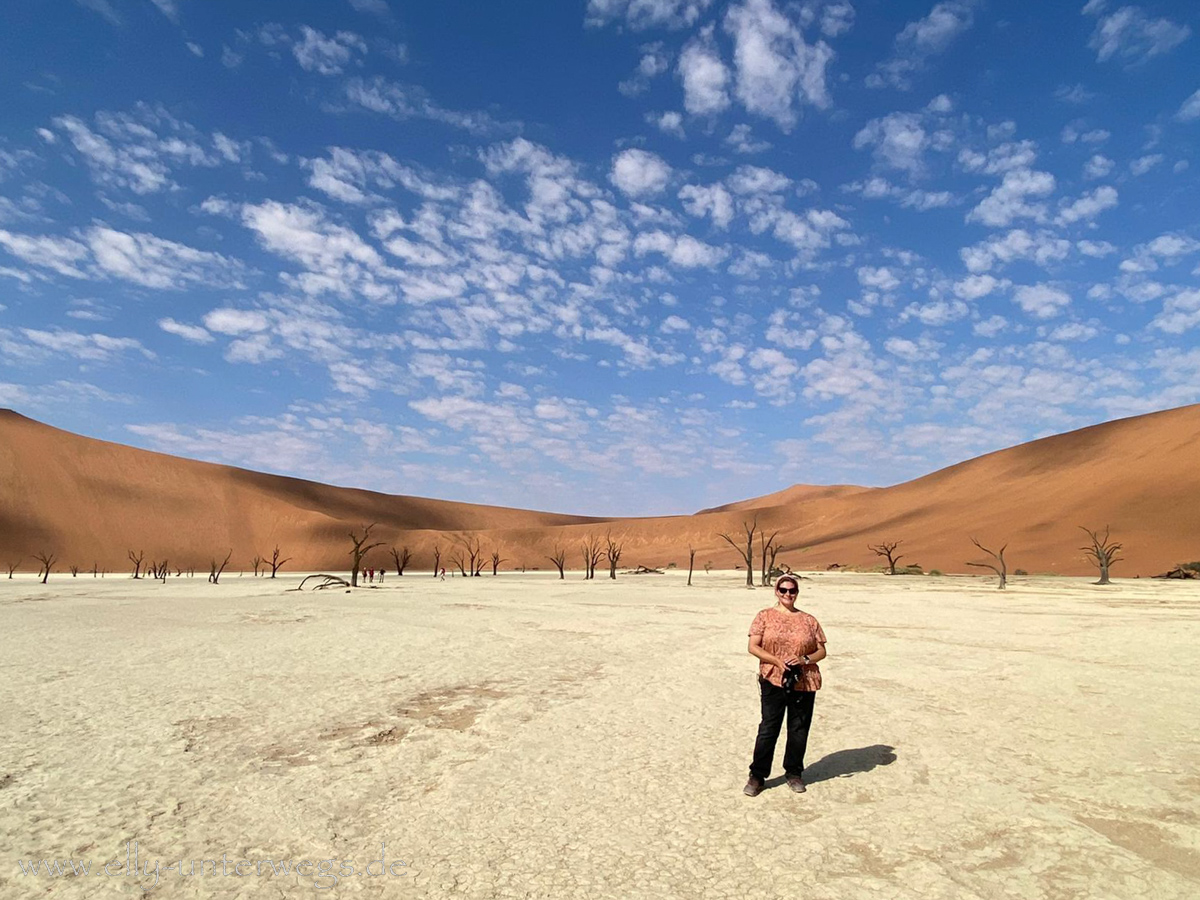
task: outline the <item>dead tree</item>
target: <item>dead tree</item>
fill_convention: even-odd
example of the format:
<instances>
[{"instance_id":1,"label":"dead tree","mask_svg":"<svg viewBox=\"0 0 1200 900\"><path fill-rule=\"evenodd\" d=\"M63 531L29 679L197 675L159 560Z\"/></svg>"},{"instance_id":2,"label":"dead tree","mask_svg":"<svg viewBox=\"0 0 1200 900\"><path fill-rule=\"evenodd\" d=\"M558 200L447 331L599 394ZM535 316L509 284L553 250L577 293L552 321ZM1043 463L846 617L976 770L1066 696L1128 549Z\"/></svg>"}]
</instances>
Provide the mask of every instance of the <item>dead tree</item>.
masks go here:
<instances>
[{"instance_id":1,"label":"dead tree","mask_svg":"<svg viewBox=\"0 0 1200 900\"><path fill-rule=\"evenodd\" d=\"M434 557L433 575L436 577L440 574L440 566L441 552L440 545L436 544L433 549Z\"/></svg>"},{"instance_id":2,"label":"dead tree","mask_svg":"<svg viewBox=\"0 0 1200 900\"><path fill-rule=\"evenodd\" d=\"M277 544L273 551L269 565L271 566L271 578L275 578L279 569L285 564L291 560L291 557L280 559L281 553L281 548Z\"/></svg>"},{"instance_id":3,"label":"dead tree","mask_svg":"<svg viewBox=\"0 0 1200 900\"><path fill-rule=\"evenodd\" d=\"M604 554L604 549L598 536L591 534L587 534L581 546L581 549L585 566L585 580L594 579L596 567Z\"/></svg>"},{"instance_id":4,"label":"dead tree","mask_svg":"<svg viewBox=\"0 0 1200 900\"><path fill-rule=\"evenodd\" d=\"M310 579L319 578L324 580L313 588L315 590L320 590L332 587L343 587L347 588L351 587L350 583L338 576L322 573L309 575L305 577L296 588L288 589L291 591L302 591L305 585Z\"/></svg>"},{"instance_id":5,"label":"dead tree","mask_svg":"<svg viewBox=\"0 0 1200 900\"><path fill-rule=\"evenodd\" d=\"M41 577L41 583L46 584L53 564L56 562L56 555L43 551L42 553L34 554L34 558L40 562L43 568L38 572Z\"/></svg>"},{"instance_id":6,"label":"dead tree","mask_svg":"<svg viewBox=\"0 0 1200 900\"><path fill-rule=\"evenodd\" d=\"M617 564L622 554L623 545L614 541L611 536L611 532L605 535L605 546L604 550L610 565L610 579L615 580Z\"/></svg>"},{"instance_id":7,"label":"dead tree","mask_svg":"<svg viewBox=\"0 0 1200 900\"><path fill-rule=\"evenodd\" d=\"M887 557L889 567L888 575L896 575L896 565L899 560L903 558L903 555L894 553L902 541L890 542L884 541L876 545L868 545L868 548L873 551L878 555Z\"/></svg>"},{"instance_id":8,"label":"dead tree","mask_svg":"<svg viewBox=\"0 0 1200 900\"><path fill-rule=\"evenodd\" d=\"M405 570L411 559L411 552L407 546L402 547L399 552L393 545L389 550L394 560L397 570L397 575L403 576Z\"/></svg>"},{"instance_id":9,"label":"dead tree","mask_svg":"<svg viewBox=\"0 0 1200 900\"><path fill-rule=\"evenodd\" d=\"M22 559L18 559L18 560L14 562L10 562L6 563L7 570L8 574L8 579L12 581L15 570L19 565Z\"/></svg>"},{"instance_id":10,"label":"dead tree","mask_svg":"<svg viewBox=\"0 0 1200 900\"><path fill-rule=\"evenodd\" d=\"M465 575L476 576L480 574L484 560L481 549L481 543L478 536L467 533L460 533L453 536L453 541L462 549L456 558L451 558Z\"/></svg>"},{"instance_id":11,"label":"dead tree","mask_svg":"<svg viewBox=\"0 0 1200 900\"><path fill-rule=\"evenodd\" d=\"M128 550L128 557L134 564L133 578L136 579L140 578L140 571L144 557L144 551L140 551L136 556L132 550Z\"/></svg>"},{"instance_id":12,"label":"dead tree","mask_svg":"<svg viewBox=\"0 0 1200 900\"><path fill-rule=\"evenodd\" d=\"M998 589L1003 591L1006 587L1007 575L1007 564L1003 556L1008 544L1003 545L998 552L994 552L985 547L975 538L971 536L970 541L978 548L992 557L995 562L968 562L967 565L975 567L988 568L995 572L999 577Z\"/></svg>"},{"instance_id":13,"label":"dead tree","mask_svg":"<svg viewBox=\"0 0 1200 900\"><path fill-rule=\"evenodd\" d=\"M566 556L566 550L560 545L556 545L554 549L554 554L546 558L553 562L560 574L560 580L565 579L565 575L564 571Z\"/></svg>"},{"instance_id":14,"label":"dead tree","mask_svg":"<svg viewBox=\"0 0 1200 900\"><path fill-rule=\"evenodd\" d=\"M775 539L778 534L778 530L774 532L768 537L764 529L759 531L760 540L761 560L761 585L765 587L768 585L769 572L773 565L775 557L778 553L778 549L775 548ZM771 566L768 566L768 556L770 556Z\"/></svg>"},{"instance_id":15,"label":"dead tree","mask_svg":"<svg viewBox=\"0 0 1200 900\"><path fill-rule=\"evenodd\" d=\"M73 578L77 576L79 568L77 565L70 565L69 568Z\"/></svg>"},{"instance_id":16,"label":"dead tree","mask_svg":"<svg viewBox=\"0 0 1200 900\"><path fill-rule=\"evenodd\" d=\"M165 584L169 573L169 562L165 559L156 571L156 578Z\"/></svg>"},{"instance_id":17,"label":"dead tree","mask_svg":"<svg viewBox=\"0 0 1200 900\"><path fill-rule=\"evenodd\" d=\"M252 562L254 573L254 577L258 577L260 573L260 568L262 568L265 561L261 555L257 554L252 558Z\"/></svg>"},{"instance_id":18,"label":"dead tree","mask_svg":"<svg viewBox=\"0 0 1200 900\"><path fill-rule=\"evenodd\" d=\"M718 533L718 535L733 547L742 557L746 565L746 587L754 587L753 574L753 541L757 528L757 516L748 524L743 521L743 528L746 533L746 545L744 551L731 536L725 533Z\"/></svg>"},{"instance_id":19,"label":"dead tree","mask_svg":"<svg viewBox=\"0 0 1200 900\"><path fill-rule=\"evenodd\" d=\"M498 574L498 568L500 563L507 560L501 557L499 550L492 552L491 556L492 570L492 575L495 576Z\"/></svg>"},{"instance_id":20,"label":"dead tree","mask_svg":"<svg viewBox=\"0 0 1200 900\"><path fill-rule=\"evenodd\" d=\"M376 527L376 523L363 526L361 537L354 531L348 532L353 545L349 553L352 557L351 587L358 587L358 577L363 558L371 549L381 546L383 542L367 543L370 537L372 529Z\"/></svg>"},{"instance_id":21,"label":"dead tree","mask_svg":"<svg viewBox=\"0 0 1200 900\"><path fill-rule=\"evenodd\" d=\"M232 548L230 550L222 563L218 566L216 559L214 557L211 563L210 572L208 579L211 584L219 584L219 579L232 555Z\"/></svg>"},{"instance_id":22,"label":"dead tree","mask_svg":"<svg viewBox=\"0 0 1200 900\"><path fill-rule=\"evenodd\" d=\"M92 573L94 578L98 577L99 571L98 562L94 562L93 569Z\"/></svg>"},{"instance_id":23,"label":"dead tree","mask_svg":"<svg viewBox=\"0 0 1200 900\"><path fill-rule=\"evenodd\" d=\"M1106 525L1104 533L1100 535L1098 529L1094 531L1082 526L1078 526L1089 536L1090 545L1081 548L1094 565L1098 567L1100 575L1097 585L1110 585L1109 570L1110 566L1122 559L1116 555L1123 547L1123 543L1110 540L1110 527Z\"/></svg>"},{"instance_id":24,"label":"dead tree","mask_svg":"<svg viewBox=\"0 0 1200 900\"><path fill-rule=\"evenodd\" d=\"M687 585L692 586L692 578L694 567L694 561L696 553L695 548L689 545L689 568Z\"/></svg>"}]
</instances>

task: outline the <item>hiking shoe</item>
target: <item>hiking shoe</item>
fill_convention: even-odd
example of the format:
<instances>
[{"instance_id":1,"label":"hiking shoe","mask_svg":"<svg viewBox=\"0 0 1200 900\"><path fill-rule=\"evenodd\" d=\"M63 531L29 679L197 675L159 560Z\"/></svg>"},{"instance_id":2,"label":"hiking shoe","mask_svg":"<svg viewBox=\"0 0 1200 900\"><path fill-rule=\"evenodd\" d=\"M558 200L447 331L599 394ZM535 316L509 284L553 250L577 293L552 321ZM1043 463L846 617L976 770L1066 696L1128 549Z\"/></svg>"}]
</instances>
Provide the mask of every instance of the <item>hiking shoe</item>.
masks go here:
<instances>
[{"instance_id":1,"label":"hiking shoe","mask_svg":"<svg viewBox=\"0 0 1200 900\"><path fill-rule=\"evenodd\" d=\"M746 796L755 797L760 794L764 787L764 780L751 775L745 786L743 792Z\"/></svg>"},{"instance_id":2,"label":"hiking shoe","mask_svg":"<svg viewBox=\"0 0 1200 900\"><path fill-rule=\"evenodd\" d=\"M787 776L786 782L793 792L801 793L806 792L807 788L801 776Z\"/></svg>"}]
</instances>

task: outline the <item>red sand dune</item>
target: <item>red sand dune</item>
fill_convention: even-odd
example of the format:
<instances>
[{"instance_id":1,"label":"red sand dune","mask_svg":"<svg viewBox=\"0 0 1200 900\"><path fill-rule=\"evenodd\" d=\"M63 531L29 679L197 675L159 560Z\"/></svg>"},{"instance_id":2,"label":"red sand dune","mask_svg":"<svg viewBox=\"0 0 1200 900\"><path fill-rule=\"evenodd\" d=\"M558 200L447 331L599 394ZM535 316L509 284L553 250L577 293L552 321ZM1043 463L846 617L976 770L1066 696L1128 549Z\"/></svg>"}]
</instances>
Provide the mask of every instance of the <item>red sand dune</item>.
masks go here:
<instances>
[{"instance_id":1,"label":"red sand dune","mask_svg":"<svg viewBox=\"0 0 1200 900\"><path fill-rule=\"evenodd\" d=\"M688 564L689 546L696 549L696 566L732 567L741 560L717 533L743 534L743 523L753 519L783 542L779 560L799 569L819 569L835 563L870 567L882 561L866 547L881 540L902 541L905 561L948 572L975 572L965 562L982 558L968 540L972 534L994 549L1007 542L1009 569L1087 575L1091 570L1080 549L1086 538L1077 526L1112 527L1113 537L1126 545L1114 576L1155 575L1178 563L1200 559L1200 404L1107 423L1001 450L889 488L802 485L688 516L630 519L600 519L380 494L178 458L70 434L8 411L0 411L0 563L21 561L20 570L36 570L32 554L49 550L57 555L56 573L72 566L125 571L129 549L202 572L232 549L229 571L250 570L252 557L280 546L291 570L346 571L350 529L378 522L374 536L385 543L368 558L377 567L391 568L388 546L413 549L412 574L429 573L435 546L441 546L445 566L457 532L474 531L486 556L499 549L506 568L552 566L546 556L562 545L570 567L580 568L580 544L586 536L610 534L624 545L621 566Z\"/></svg>"}]
</instances>

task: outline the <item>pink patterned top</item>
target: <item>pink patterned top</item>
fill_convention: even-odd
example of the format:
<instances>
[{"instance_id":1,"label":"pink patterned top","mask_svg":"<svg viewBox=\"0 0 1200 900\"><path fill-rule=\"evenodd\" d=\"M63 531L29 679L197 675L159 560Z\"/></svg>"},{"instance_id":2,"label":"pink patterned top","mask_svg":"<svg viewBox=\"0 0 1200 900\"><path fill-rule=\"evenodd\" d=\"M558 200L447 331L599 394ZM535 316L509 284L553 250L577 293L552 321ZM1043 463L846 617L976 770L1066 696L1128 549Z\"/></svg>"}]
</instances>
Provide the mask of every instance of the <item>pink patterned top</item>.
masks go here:
<instances>
[{"instance_id":1,"label":"pink patterned top","mask_svg":"<svg viewBox=\"0 0 1200 900\"><path fill-rule=\"evenodd\" d=\"M761 646L769 653L784 661L792 657L798 657L816 652L818 645L826 643L826 637L820 624L813 616L804 612L784 613L774 606L761 610L755 617L749 631L749 636L762 635ZM797 682L796 689L804 691L818 691L822 684L820 669L815 663L803 667L803 678ZM780 688L783 670L760 660L759 676Z\"/></svg>"}]
</instances>

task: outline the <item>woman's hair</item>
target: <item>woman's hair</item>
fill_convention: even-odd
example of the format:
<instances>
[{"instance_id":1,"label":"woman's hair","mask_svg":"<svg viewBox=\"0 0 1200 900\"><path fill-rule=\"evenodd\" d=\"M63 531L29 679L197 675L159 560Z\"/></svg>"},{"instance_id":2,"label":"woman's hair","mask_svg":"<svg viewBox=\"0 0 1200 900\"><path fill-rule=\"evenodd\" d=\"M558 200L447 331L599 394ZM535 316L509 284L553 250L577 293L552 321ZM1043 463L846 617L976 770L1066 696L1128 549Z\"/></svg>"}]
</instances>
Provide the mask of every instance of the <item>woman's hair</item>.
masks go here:
<instances>
[{"instance_id":1,"label":"woman's hair","mask_svg":"<svg viewBox=\"0 0 1200 900\"><path fill-rule=\"evenodd\" d=\"M793 586L798 590L799 586L797 577L790 574L784 574L778 578L775 584L775 588L777 591L784 582L791 582Z\"/></svg>"}]
</instances>

